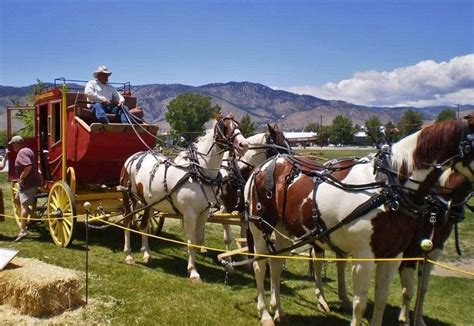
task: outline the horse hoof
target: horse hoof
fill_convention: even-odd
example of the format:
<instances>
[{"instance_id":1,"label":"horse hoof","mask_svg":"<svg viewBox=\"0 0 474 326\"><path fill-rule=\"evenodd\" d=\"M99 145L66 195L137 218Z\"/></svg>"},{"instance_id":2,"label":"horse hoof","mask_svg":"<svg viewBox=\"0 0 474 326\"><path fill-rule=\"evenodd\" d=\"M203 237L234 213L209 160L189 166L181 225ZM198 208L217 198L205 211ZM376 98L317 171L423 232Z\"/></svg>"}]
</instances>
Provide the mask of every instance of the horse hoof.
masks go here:
<instances>
[{"instance_id":1,"label":"horse hoof","mask_svg":"<svg viewBox=\"0 0 474 326\"><path fill-rule=\"evenodd\" d=\"M134 262L133 258L129 257L127 259L126 257L126 261L125 259L127 265L133 265L134 263Z\"/></svg>"},{"instance_id":2,"label":"horse hoof","mask_svg":"<svg viewBox=\"0 0 474 326\"><path fill-rule=\"evenodd\" d=\"M273 320L271 319L265 319L267 320L262 320L261 323L262 326L275 326L275 324Z\"/></svg>"},{"instance_id":3,"label":"horse hoof","mask_svg":"<svg viewBox=\"0 0 474 326\"><path fill-rule=\"evenodd\" d=\"M202 281L200 277L193 277L189 279L192 281L191 282L195 284L199 284L203 282Z\"/></svg>"},{"instance_id":4,"label":"horse hoof","mask_svg":"<svg viewBox=\"0 0 474 326\"><path fill-rule=\"evenodd\" d=\"M317 306L320 311L325 314L329 314L331 311L329 307L326 303L319 302Z\"/></svg>"},{"instance_id":5,"label":"horse hoof","mask_svg":"<svg viewBox=\"0 0 474 326\"><path fill-rule=\"evenodd\" d=\"M144 264L148 264L150 262L151 258L150 256L145 256L147 257L143 257L143 262Z\"/></svg>"},{"instance_id":6,"label":"horse hoof","mask_svg":"<svg viewBox=\"0 0 474 326\"><path fill-rule=\"evenodd\" d=\"M282 315L280 316L275 316L274 318L274 322L278 323L282 323L287 320L287 319L286 315Z\"/></svg>"}]
</instances>

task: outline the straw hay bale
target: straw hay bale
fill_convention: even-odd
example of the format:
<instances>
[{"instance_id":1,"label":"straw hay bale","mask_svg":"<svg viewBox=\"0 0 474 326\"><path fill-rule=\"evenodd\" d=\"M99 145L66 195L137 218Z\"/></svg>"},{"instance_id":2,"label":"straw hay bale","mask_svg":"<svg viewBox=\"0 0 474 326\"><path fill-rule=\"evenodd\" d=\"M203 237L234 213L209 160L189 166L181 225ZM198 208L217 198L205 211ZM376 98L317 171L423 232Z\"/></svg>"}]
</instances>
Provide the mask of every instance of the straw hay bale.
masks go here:
<instances>
[{"instance_id":1,"label":"straw hay bale","mask_svg":"<svg viewBox=\"0 0 474 326\"><path fill-rule=\"evenodd\" d=\"M6 269L0 272L0 304L7 304L19 310L20 313L36 317L58 314L67 309L71 309L83 304L82 295L81 273L67 269L48 264L35 259L23 258L15 258L7 267Z\"/></svg>"}]
</instances>

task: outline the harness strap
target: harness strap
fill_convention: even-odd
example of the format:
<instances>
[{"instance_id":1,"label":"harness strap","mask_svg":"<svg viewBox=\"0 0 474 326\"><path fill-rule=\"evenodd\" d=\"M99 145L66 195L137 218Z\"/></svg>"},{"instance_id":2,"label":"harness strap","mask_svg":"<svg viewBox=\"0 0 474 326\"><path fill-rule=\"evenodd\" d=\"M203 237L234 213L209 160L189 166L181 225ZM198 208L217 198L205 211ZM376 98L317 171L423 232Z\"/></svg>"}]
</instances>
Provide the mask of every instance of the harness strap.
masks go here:
<instances>
[{"instance_id":1,"label":"harness strap","mask_svg":"<svg viewBox=\"0 0 474 326\"><path fill-rule=\"evenodd\" d=\"M320 233L318 229L314 229L295 240L295 243L289 247L277 250L271 254L273 255L279 255L313 242L319 240L337 230L343 226L348 224L372 210L384 204L389 200L388 195L384 190L383 192L373 195L365 202L360 205L355 209L345 218L333 226ZM223 264L235 267L249 264L267 258L267 257L258 256L243 261L235 262L226 262L222 261ZM250 219L255 221L255 217L249 217Z\"/></svg>"},{"instance_id":2,"label":"harness strap","mask_svg":"<svg viewBox=\"0 0 474 326\"><path fill-rule=\"evenodd\" d=\"M273 196L273 190L275 186L274 177L274 173L276 166L276 161L278 157L279 156L275 156L270 162L266 169L265 168L266 176L264 182L264 188L266 192L267 197L270 198Z\"/></svg>"}]
</instances>

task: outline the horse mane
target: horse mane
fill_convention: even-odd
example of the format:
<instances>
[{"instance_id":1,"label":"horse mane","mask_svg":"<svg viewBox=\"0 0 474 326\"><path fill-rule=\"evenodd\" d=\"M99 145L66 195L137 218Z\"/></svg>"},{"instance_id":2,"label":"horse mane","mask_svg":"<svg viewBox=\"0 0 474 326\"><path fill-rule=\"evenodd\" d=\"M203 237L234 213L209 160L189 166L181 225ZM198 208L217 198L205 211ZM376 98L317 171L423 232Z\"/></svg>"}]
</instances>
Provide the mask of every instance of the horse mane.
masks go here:
<instances>
[{"instance_id":1,"label":"horse mane","mask_svg":"<svg viewBox=\"0 0 474 326\"><path fill-rule=\"evenodd\" d=\"M415 169L425 169L429 168L425 164L441 163L456 155L459 151L458 146L462 138L464 132L467 127L466 121L458 120L452 120L428 126L419 131L404 138L392 146L392 163L393 167L399 173L405 175L410 175Z\"/></svg>"}]
</instances>

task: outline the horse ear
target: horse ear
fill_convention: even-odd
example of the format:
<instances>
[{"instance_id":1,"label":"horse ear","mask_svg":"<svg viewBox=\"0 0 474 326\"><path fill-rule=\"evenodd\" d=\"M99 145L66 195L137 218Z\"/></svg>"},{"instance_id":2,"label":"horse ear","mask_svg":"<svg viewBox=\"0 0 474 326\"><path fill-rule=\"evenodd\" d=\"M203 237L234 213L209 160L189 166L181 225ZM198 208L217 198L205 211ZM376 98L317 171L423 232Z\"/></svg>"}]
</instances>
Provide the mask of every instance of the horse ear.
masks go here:
<instances>
[{"instance_id":1,"label":"horse ear","mask_svg":"<svg viewBox=\"0 0 474 326\"><path fill-rule=\"evenodd\" d=\"M222 112L217 112L214 114L214 118L216 121L220 121L223 117L221 113Z\"/></svg>"},{"instance_id":2,"label":"horse ear","mask_svg":"<svg viewBox=\"0 0 474 326\"><path fill-rule=\"evenodd\" d=\"M268 123L267 122L267 127L269 131L269 132L271 135L275 135L277 133L278 127L276 124L273 126Z\"/></svg>"}]
</instances>

